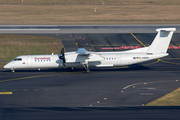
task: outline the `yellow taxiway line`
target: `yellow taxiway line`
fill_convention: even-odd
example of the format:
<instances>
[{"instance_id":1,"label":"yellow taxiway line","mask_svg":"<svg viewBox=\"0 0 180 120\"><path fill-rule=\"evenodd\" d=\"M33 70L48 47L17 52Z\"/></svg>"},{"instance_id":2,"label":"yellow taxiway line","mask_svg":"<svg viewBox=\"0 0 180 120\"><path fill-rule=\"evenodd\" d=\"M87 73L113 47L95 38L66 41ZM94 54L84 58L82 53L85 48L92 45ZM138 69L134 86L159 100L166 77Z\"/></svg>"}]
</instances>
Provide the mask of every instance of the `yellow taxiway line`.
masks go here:
<instances>
[{"instance_id":1,"label":"yellow taxiway line","mask_svg":"<svg viewBox=\"0 0 180 120\"><path fill-rule=\"evenodd\" d=\"M12 92L0 92L0 95L7 94L12 94Z\"/></svg>"}]
</instances>

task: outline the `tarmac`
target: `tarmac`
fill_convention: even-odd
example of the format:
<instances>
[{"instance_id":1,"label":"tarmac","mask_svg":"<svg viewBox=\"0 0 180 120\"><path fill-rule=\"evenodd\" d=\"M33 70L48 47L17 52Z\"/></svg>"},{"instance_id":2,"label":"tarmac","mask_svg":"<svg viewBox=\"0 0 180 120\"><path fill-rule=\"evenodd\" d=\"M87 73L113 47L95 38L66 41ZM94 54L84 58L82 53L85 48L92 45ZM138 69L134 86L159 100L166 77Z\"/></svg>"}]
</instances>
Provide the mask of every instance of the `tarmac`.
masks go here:
<instances>
[{"instance_id":1,"label":"tarmac","mask_svg":"<svg viewBox=\"0 0 180 120\"><path fill-rule=\"evenodd\" d=\"M171 54L167 57L160 60L155 60L136 65L111 68L89 68L92 70L89 74L85 72L83 68L68 69L45 69L40 71L36 70L19 70L12 74L9 70L0 69L0 91L8 94L0 94L0 119L5 120L10 120L19 119L17 120L41 119L45 120L52 119L128 119L172 119L180 119L179 113L180 111L180 107L176 106L169 107L165 106L158 107L158 106L151 107L143 106L148 103L176 89L180 86L180 81L178 80L180 77L180 55L178 49L171 49L167 51ZM75 51L80 47L86 48L87 50L94 51L120 51L122 50L104 50L100 48L105 47L128 46L140 45L129 32L124 33L48 33L42 33L38 34L32 33L22 33L27 34L44 36L55 37L60 39L65 47L66 51ZM156 34L155 29L153 33L135 33L134 35L146 45L148 46L152 41ZM178 32L173 35L171 44L174 46L178 46L179 42L179 34ZM150 28L158 27L156 26L151 26ZM53 27L50 29L57 29ZM131 29L131 26L127 27ZM152 29L148 30L152 32ZM17 34L16 32L11 34Z\"/></svg>"}]
</instances>

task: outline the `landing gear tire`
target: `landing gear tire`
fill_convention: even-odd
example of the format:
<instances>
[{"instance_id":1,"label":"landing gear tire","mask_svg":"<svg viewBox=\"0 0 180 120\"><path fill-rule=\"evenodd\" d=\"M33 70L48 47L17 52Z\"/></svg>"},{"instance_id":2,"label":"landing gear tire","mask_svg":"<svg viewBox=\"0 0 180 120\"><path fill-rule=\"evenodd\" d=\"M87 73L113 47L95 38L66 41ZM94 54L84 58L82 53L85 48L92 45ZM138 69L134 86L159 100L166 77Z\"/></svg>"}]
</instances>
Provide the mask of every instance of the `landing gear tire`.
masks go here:
<instances>
[{"instance_id":1,"label":"landing gear tire","mask_svg":"<svg viewBox=\"0 0 180 120\"><path fill-rule=\"evenodd\" d=\"M88 70L86 70L87 73L91 73L90 72L89 68Z\"/></svg>"}]
</instances>

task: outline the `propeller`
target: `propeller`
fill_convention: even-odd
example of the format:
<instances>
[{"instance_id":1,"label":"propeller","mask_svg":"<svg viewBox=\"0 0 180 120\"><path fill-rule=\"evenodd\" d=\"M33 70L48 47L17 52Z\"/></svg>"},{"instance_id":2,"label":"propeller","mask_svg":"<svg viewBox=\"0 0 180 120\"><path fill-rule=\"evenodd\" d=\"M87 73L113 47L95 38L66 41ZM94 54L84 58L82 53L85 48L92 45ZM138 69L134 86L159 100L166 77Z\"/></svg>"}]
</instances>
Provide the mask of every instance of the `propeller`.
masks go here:
<instances>
[{"instance_id":1,"label":"propeller","mask_svg":"<svg viewBox=\"0 0 180 120\"><path fill-rule=\"evenodd\" d=\"M64 46L61 50L61 56L58 58L63 60L63 65L65 69L65 64L66 62L64 52Z\"/></svg>"}]
</instances>

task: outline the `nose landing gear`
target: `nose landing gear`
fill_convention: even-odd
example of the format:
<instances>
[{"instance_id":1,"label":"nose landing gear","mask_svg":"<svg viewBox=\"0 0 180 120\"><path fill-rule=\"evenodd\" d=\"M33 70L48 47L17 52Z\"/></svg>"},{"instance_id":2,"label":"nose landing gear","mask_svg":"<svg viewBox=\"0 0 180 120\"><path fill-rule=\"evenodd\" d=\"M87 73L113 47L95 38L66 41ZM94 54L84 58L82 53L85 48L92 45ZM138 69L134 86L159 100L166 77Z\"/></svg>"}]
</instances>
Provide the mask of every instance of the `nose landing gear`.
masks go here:
<instances>
[{"instance_id":1,"label":"nose landing gear","mask_svg":"<svg viewBox=\"0 0 180 120\"><path fill-rule=\"evenodd\" d=\"M16 71L12 69L11 68L11 72L14 73Z\"/></svg>"}]
</instances>

